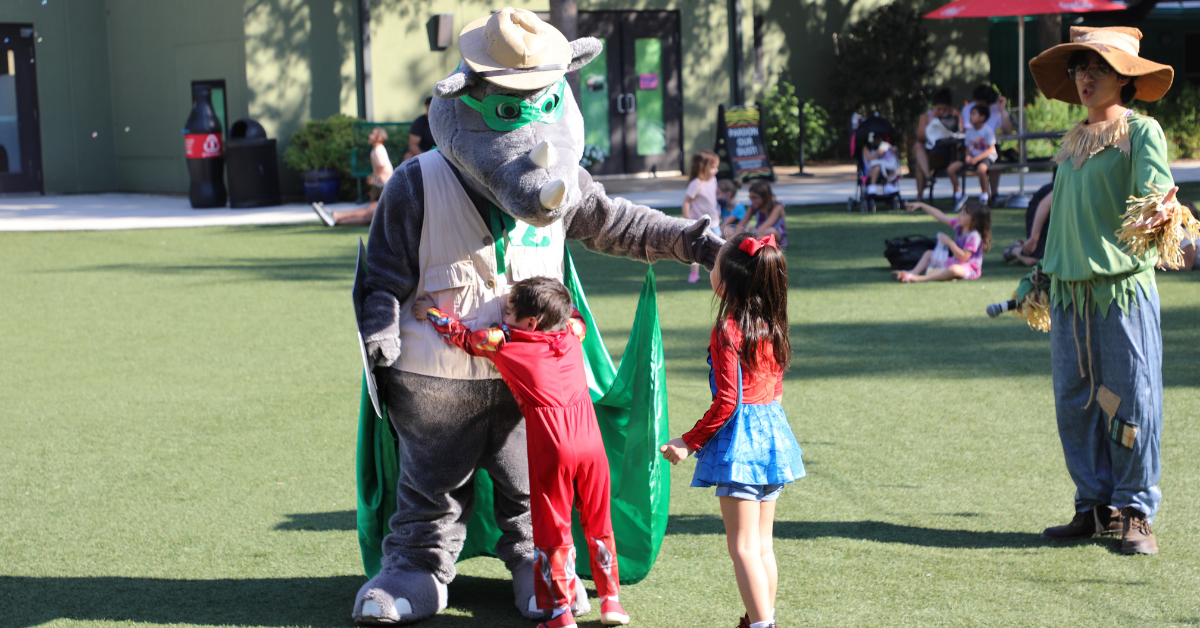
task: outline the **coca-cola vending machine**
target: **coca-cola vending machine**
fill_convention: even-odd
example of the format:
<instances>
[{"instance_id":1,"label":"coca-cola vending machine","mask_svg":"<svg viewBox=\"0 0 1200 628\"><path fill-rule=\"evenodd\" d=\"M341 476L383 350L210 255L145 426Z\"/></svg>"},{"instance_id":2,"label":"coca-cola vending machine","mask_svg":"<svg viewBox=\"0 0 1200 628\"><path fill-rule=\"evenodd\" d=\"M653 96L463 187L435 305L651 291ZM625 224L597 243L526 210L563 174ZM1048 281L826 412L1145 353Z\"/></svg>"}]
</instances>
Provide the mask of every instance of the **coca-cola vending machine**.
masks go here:
<instances>
[{"instance_id":1,"label":"coca-cola vending machine","mask_svg":"<svg viewBox=\"0 0 1200 628\"><path fill-rule=\"evenodd\" d=\"M212 97L213 88L208 82L196 82L192 84L193 106L183 131L185 148L190 179L189 198L193 208L225 207L227 200L227 194L224 179L225 164L224 153L224 125L213 106Z\"/></svg>"}]
</instances>

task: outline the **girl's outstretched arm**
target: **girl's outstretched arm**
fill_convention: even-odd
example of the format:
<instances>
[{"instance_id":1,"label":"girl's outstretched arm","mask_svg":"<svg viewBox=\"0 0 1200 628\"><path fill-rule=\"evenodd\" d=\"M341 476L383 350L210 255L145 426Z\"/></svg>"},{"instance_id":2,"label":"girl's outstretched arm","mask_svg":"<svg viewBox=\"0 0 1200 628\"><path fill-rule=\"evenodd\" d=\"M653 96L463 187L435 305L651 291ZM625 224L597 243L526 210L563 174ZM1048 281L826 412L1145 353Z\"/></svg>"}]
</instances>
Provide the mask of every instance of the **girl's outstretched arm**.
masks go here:
<instances>
[{"instance_id":1,"label":"girl's outstretched arm","mask_svg":"<svg viewBox=\"0 0 1200 628\"><path fill-rule=\"evenodd\" d=\"M940 222L952 227L950 218L940 210L928 204L918 201L909 201L907 211L911 213L915 209L921 209L929 215Z\"/></svg>"}]
</instances>

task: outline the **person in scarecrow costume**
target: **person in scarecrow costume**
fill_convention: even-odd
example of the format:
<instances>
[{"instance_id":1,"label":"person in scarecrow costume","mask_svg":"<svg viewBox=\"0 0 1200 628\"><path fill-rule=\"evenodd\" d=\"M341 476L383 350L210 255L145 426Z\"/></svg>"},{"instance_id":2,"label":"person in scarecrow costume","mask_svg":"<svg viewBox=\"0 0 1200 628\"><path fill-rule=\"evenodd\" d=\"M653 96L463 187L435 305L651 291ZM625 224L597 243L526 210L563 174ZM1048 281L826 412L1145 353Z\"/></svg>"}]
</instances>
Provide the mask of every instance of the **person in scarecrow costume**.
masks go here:
<instances>
[{"instance_id":1,"label":"person in scarecrow costume","mask_svg":"<svg viewBox=\"0 0 1200 628\"><path fill-rule=\"evenodd\" d=\"M1179 212L1162 129L1154 119L1137 114L1127 107L1133 100L1156 101L1170 89L1173 68L1139 58L1141 31L1126 27L1099 28L1071 27L1071 43L1055 46L1033 59L1029 66L1040 90L1050 98L1087 107L1088 116L1064 136L1058 162L1045 258L1035 270L1048 279L1052 369L1058 428L1068 470L1075 485L1075 515L1069 523L1044 529L1041 538L1053 540L1081 539L1120 534L1123 554L1153 554L1159 551L1151 526L1160 503L1162 399L1160 309L1154 274L1161 246L1130 247L1117 232L1130 229L1150 232ZM1151 209L1146 220L1128 221L1130 203Z\"/></svg>"}]
</instances>

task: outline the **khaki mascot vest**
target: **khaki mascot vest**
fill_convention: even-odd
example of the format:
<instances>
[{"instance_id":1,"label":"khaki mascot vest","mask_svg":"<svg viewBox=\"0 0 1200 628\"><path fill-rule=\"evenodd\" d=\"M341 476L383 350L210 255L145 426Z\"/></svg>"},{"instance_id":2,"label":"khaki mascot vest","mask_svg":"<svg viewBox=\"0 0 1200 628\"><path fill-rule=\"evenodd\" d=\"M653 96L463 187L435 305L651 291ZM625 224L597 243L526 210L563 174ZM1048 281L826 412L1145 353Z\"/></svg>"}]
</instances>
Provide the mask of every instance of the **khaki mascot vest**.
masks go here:
<instances>
[{"instance_id":1,"label":"khaki mascot vest","mask_svg":"<svg viewBox=\"0 0 1200 628\"><path fill-rule=\"evenodd\" d=\"M429 376L457 379L493 379L501 377L489 360L470 356L463 351L446 343L429 322L413 319L412 304L420 294L429 293L442 311L451 313L470 329L481 329L502 323L507 297L512 283L537 275L563 279L565 234L560 220L547 227L537 228L516 219L515 227L508 232L505 253L506 273L498 273L496 252L490 226L486 224L441 153L436 150L418 155L424 186L424 217L419 249L419 262L423 273L416 288L401 305L399 316L401 355L394 368Z\"/></svg>"}]
</instances>

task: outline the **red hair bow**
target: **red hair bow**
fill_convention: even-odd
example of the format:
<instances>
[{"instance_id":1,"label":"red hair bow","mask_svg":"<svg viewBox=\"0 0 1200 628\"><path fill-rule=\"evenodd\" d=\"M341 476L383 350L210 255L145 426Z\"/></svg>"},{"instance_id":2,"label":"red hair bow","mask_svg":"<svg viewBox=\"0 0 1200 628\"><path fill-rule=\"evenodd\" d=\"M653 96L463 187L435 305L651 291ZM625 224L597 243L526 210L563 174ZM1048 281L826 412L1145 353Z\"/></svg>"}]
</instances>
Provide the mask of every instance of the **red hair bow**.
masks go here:
<instances>
[{"instance_id":1,"label":"red hair bow","mask_svg":"<svg viewBox=\"0 0 1200 628\"><path fill-rule=\"evenodd\" d=\"M769 234L759 240L749 236L740 243L738 248L753 257L764 247L768 247L777 248L774 234Z\"/></svg>"}]
</instances>

